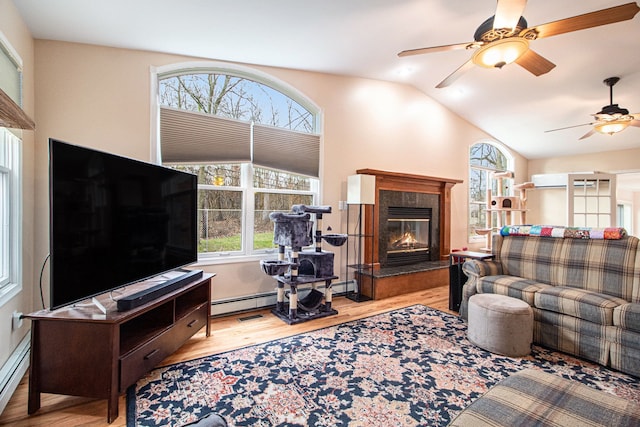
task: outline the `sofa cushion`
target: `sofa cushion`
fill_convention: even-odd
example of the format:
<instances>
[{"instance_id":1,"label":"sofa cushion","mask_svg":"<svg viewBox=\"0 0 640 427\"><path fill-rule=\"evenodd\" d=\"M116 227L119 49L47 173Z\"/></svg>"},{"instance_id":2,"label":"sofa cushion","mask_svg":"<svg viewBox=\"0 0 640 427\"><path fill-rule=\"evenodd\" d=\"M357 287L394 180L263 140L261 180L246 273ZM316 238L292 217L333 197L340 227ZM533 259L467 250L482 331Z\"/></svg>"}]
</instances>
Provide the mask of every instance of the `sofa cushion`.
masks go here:
<instances>
[{"instance_id":1,"label":"sofa cushion","mask_svg":"<svg viewBox=\"0 0 640 427\"><path fill-rule=\"evenodd\" d=\"M505 295L519 299L526 302L532 307L534 303L534 296L537 291L551 286L546 284L509 275L498 275L494 276L485 276L478 280L477 289L478 293L492 293Z\"/></svg>"},{"instance_id":2,"label":"sofa cushion","mask_svg":"<svg viewBox=\"0 0 640 427\"><path fill-rule=\"evenodd\" d=\"M532 280L543 283L554 284L555 275L563 243L562 239L540 238L528 237L508 236L501 239L500 252L496 254L496 259L502 263L504 274L507 274Z\"/></svg>"},{"instance_id":3,"label":"sofa cushion","mask_svg":"<svg viewBox=\"0 0 640 427\"><path fill-rule=\"evenodd\" d=\"M613 315L613 325L636 332L640 332L640 303L627 303L614 308Z\"/></svg>"},{"instance_id":4,"label":"sofa cushion","mask_svg":"<svg viewBox=\"0 0 640 427\"><path fill-rule=\"evenodd\" d=\"M613 311L617 307L628 302L620 298L591 291L569 287L559 286L543 288L535 294L534 301L534 306L539 309L551 311L571 316L605 326L613 325Z\"/></svg>"}]
</instances>

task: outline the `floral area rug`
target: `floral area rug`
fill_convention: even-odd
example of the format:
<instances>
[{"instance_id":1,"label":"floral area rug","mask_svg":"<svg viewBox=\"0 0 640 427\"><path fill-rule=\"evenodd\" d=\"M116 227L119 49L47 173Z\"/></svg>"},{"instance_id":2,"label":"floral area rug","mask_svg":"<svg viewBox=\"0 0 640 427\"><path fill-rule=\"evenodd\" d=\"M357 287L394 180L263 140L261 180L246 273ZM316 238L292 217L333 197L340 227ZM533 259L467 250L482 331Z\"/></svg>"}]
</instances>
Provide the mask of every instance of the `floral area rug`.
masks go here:
<instances>
[{"instance_id":1,"label":"floral area rug","mask_svg":"<svg viewBox=\"0 0 640 427\"><path fill-rule=\"evenodd\" d=\"M573 357L534 346L532 354L524 358L509 358L486 352L466 340L466 325L460 318L420 305L416 305L386 313L291 337L156 369L131 388L128 394L127 426L179 426L199 419L211 412L220 414L232 426L338 426L361 427L446 426L459 412L500 380L522 369L533 368L556 374L640 403L640 380Z\"/></svg>"}]
</instances>

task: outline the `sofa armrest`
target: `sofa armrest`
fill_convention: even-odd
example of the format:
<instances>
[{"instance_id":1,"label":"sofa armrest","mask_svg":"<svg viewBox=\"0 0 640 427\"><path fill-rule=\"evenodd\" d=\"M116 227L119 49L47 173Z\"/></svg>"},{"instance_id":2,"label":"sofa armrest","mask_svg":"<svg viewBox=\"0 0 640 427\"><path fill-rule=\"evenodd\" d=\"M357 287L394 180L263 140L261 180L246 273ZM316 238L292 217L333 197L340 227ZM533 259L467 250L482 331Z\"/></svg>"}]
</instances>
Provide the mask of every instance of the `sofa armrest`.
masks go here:
<instances>
[{"instance_id":1,"label":"sofa armrest","mask_svg":"<svg viewBox=\"0 0 640 427\"><path fill-rule=\"evenodd\" d=\"M470 278L477 278L485 276L499 275L503 274L502 267L500 263L494 260L468 260L464 262L462 269L465 274Z\"/></svg>"},{"instance_id":2,"label":"sofa armrest","mask_svg":"<svg viewBox=\"0 0 640 427\"><path fill-rule=\"evenodd\" d=\"M464 320L468 320L468 301L470 297L478 293L477 287L478 279L483 276L496 275L502 274L502 268L500 263L492 260L468 260L463 263L462 269L467 278L467 280L462 289L462 297L459 314Z\"/></svg>"}]
</instances>

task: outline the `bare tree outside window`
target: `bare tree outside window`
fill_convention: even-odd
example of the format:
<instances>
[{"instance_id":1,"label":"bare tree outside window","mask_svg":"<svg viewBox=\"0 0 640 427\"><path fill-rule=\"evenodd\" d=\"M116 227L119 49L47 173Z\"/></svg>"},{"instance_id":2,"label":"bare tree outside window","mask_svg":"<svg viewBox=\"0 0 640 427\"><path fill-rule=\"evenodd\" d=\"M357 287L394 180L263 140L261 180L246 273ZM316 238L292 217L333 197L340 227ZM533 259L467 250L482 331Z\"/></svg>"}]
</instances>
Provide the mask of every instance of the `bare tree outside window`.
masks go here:
<instances>
[{"instance_id":1,"label":"bare tree outside window","mask_svg":"<svg viewBox=\"0 0 640 427\"><path fill-rule=\"evenodd\" d=\"M273 248L273 226L268 217L270 211L288 211L292 204L312 204L314 197L311 178L284 171L273 170L252 165L234 164L172 164L167 166L193 173L198 176L199 192L199 251L203 253L228 252L245 252ZM290 97L268 86L246 78L216 73L181 74L159 80L159 99L161 105L176 108L309 133L314 132L314 115ZM253 248L243 248L243 234L251 227ZM243 197L246 191L252 192L254 197ZM251 173L243 174L244 167Z\"/></svg>"},{"instance_id":2,"label":"bare tree outside window","mask_svg":"<svg viewBox=\"0 0 640 427\"><path fill-rule=\"evenodd\" d=\"M493 172L500 172L508 170L508 159L502 151L497 147L491 144L485 143L477 143L472 146L470 150L469 193L469 237L473 238L477 237L475 230L485 228L486 224L486 218L487 188L491 188L493 193L497 195L497 181L492 178ZM505 179L502 184L506 186L502 191L506 194L506 187L510 185L510 180Z\"/></svg>"},{"instance_id":3,"label":"bare tree outside window","mask_svg":"<svg viewBox=\"0 0 640 427\"><path fill-rule=\"evenodd\" d=\"M164 79L159 82L159 96L161 105L192 111L207 113L229 118L248 121L304 132L314 132L313 114L289 97L270 87L248 79L234 76L217 74L187 74Z\"/></svg>"}]
</instances>

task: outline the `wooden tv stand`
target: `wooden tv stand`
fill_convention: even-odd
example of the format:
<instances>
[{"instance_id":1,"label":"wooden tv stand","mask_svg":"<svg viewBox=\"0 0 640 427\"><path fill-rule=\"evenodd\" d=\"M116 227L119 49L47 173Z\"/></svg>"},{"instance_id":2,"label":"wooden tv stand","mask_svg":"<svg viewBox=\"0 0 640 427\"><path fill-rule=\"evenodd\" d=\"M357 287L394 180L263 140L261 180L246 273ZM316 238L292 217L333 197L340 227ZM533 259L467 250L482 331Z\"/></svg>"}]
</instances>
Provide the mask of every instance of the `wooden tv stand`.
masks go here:
<instances>
[{"instance_id":1,"label":"wooden tv stand","mask_svg":"<svg viewBox=\"0 0 640 427\"><path fill-rule=\"evenodd\" d=\"M124 312L118 312L115 303L107 293L96 298L108 311L104 316L94 304L72 306L53 311L43 310L26 315L32 321L31 332L31 359L29 381L28 413L32 414L41 407L40 393L52 393L88 397L108 400L107 420L109 424L118 417L118 403L119 395L176 350L202 327L206 327L206 337L210 336L210 326L209 322L212 274L204 274L202 278L197 279L174 291L143 305ZM139 291L150 285L143 282L126 288L127 294Z\"/></svg>"}]
</instances>

